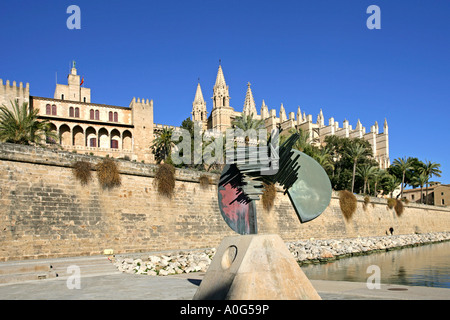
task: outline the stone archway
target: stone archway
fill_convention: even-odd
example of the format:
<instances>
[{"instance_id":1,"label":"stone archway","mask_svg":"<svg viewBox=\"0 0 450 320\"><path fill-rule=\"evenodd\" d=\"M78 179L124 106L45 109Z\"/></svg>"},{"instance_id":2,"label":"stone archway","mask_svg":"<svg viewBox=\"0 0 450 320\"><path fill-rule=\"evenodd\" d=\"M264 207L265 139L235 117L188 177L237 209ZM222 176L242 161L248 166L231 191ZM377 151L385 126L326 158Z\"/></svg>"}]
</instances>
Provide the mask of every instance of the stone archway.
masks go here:
<instances>
[{"instance_id":1,"label":"stone archway","mask_svg":"<svg viewBox=\"0 0 450 320\"><path fill-rule=\"evenodd\" d=\"M78 125L77 125L73 128L72 133L72 145L75 146L83 146L85 145L84 138L84 131L82 127Z\"/></svg>"},{"instance_id":2,"label":"stone archway","mask_svg":"<svg viewBox=\"0 0 450 320\"><path fill-rule=\"evenodd\" d=\"M59 129L60 144L64 146L71 146L73 142L71 138L71 130L69 126L65 124L62 124Z\"/></svg>"},{"instance_id":3,"label":"stone archway","mask_svg":"<svg viewBox=\"0 0 450 320\"><path fill-rule=\"evenodd\" d=\"M122 135L122 146L123 150L132 150L132 135L130 131L126 130L125 130Z\"/></svg>"},{"instance_id":4,"label":"stone archway","mask_svg":"<svg viewBox=\"0 0 450 320\"><path fill-rule=\"evenodd\" d=\"M90 147L97 147L97 135L96 130L92 127L88 127L86 130L86 139L85 146Z\"/></svg>"},{"instance_id":5,"label":"stone archway","mask_svg":"<svg viewBox=\"0 0 450 320\"><path fill-rule=\"evenodd\" d=\"M98 147L103 148L110 148L110 143L109 134L106 128L101 128L98 133Z\"/></svg>"}]
</instances>

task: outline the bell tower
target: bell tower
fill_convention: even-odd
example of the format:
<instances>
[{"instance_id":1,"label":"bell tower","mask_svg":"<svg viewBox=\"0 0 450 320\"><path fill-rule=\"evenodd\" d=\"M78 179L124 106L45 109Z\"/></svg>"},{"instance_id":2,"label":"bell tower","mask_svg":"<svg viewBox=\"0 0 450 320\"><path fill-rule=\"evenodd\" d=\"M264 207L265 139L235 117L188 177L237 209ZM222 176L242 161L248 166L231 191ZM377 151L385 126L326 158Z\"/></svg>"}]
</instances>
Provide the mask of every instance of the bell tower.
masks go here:
<instances>
[{"instance_id":1,"label":"bell tower","mask_svg":"<svg viewBox=\"0 0 450 320\"><path fill-rule=\"evenodd\" d=\"M212 128L217 129L223 132L229 127L230 129L234 110L230 105L229 87L226 84L223 72L221 65L219 65L218 71L215 84L213 90L213 107L211 115L212 119Z\"/></svg>"},{"instance_id":2,"label":"bell tower","mask_svg":"<svg viewBox=\"0 0 450 320\"><path fill-rule=\"evenodd\" d=\"M206 103L203 97L202 91L200 85L200 83L198 83L193 103L192 114L192 121L197 122L201 122L202 124L202 129L205 130L207 129L207 110Z\"/></svg>"},{"instance_id":3,"label":"bell tower","mask_svg":"<svg viewBox=\"0 0 450 320\"><path fill-rule=\"evenodd\" d=\"M67 77L68 81L68 85L56 84L54 95L54 99L66 100L79 102L83 102L90 103L91 101L91 92L90 88L86 88L82 86L84 82L84 78L80 79L80 75L77 74L76 63L77 62L73 61L71 70Z\"/></svg>"}]
</instances>

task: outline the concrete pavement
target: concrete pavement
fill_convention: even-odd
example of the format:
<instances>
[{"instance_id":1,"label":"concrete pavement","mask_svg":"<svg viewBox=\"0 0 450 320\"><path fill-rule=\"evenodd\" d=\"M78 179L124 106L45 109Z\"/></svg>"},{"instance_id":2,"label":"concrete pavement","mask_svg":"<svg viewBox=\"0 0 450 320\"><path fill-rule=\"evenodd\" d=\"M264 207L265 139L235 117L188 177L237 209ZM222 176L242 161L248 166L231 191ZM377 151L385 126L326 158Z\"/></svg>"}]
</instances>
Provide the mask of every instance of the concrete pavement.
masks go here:
<instances>
[{"instance_id":1,"label":"concrete pavement","mask_svg":"<svg viewBox=\"0 0 450 320\"><path fill-rule=\"evenodd\" d=\"M79 289L77 289L77 282L68 276L64 276L51 279L37 280L18 283L0 284L0 300L7 300L189 300L193 297L205 273L195 273L166 276L158 276L136 275L121 273L113 274L80 276ZM365 283L338 281L310 280L323 300L439 300L450 300L450 289L391 285L381 285L380 289L368 289Z\"/></svg>"}]
</instances>

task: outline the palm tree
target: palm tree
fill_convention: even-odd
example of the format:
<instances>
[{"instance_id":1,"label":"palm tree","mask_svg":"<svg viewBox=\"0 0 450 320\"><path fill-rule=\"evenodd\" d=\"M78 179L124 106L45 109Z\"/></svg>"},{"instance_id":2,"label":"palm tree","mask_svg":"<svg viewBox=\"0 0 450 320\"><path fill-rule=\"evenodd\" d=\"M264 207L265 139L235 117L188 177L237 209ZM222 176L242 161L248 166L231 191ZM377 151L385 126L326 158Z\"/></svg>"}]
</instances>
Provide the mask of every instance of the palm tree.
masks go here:
<instances>
[{"instance_id":1,"label":"palm tree","mask_svg":"<svg viewBox=\"0 0 450 320\"><path fill-rule=\"evenodd\" d=\"M331 171L331 173L334 169L334 166L329 149L325 147L326 148L319 149L319 151L315 153L314 152L313 158L323 167L326 172Z\"/></svg>"},{"instance_id":2,"label":"palm tree","mask_svg":"<svg viewBox=\"0 0 450 320\"><path fill-rule=\"evenodd\" d=\"M377 168L377 167L369 165L370 164L365 164L357 168L356 173L356 175L360 176L363 180L364 181L364 185L363 194L366 194L366 187L368 184L368 180L373 177L376 172Z\"/></svg>"},{"instance_id":3,"label":"palm tree","mask_svg":"<svg viewBox=\"0 0 450 320\"><path fill-rule=\"evenodd\" d=\"M4 105L0 106L0 141L28 145L34 145L45 146L46 139L57 141L57 136L50 128L50 122L47 120L38 120L39 109L31 110L28 109L28 103L24 102L20 107L16 100L15 103L11 102L11 110Z\"/></svg>"},{"instance_id":4,"label":"palm tree","mask_svg":"<svg viewBox=\"0 0 450 320\"><path fill-rule=\"evenodd\" d=\"M356 172L356 168L358 160L364 156L368 155L370 153L369 152L365 146L358 142L353 142L355 143L351 143L347 148L346 147L345 154L353 160L353 164L352 185L352 194L354 191L354 184Z\"/></svg>"},{"instance_id":5,"label":"palm tree","mask_svg":"<svg viewBox=\"0 0 450 320\"><path fill-rule=\"evenodd\" d=\"M429 176L422 172L421 174L412 178L412 185L415 186L420 186L421 190L421 192L420 203L423 203L423 186L426 184L428 184Z\"/></svg>"},{"instance_id":6,"label":"palm tree","mask_svg":"<svg viewBox=\"0 0 450 320\"><path fill-rule=\"evenodd\" d=\"M395 159L392 166L397 167L402 173L402 182L401 189L400 198L403 198L403 192L405 181L404 183L405 178L405 174L407 170L412 170L413 168L412 164L413 160L413 158L409 157L408 158L404 157L405 158L401 158Z\"/></svg>"},{"instance_id":7,"label":"palm tree","mask_svg":"<svg viewBox=\"0 0 450 320\"><path fill-rule=\"evenodd\" d=\"M386 177L387 173L386 171L382 169L376 168L376 170L373 176L374 188L374 195L376 198L377 194L377 189L378 183L379 183Z\"/></svg>"},{"instance_id":8,"label":"palm tree","mask_svg":"<svg viewBox=\"0 0 450 320\"><path fill-rule=\"evenodd\" d=\"M153 152L158 163L162 161L166 162L170 155L174 142L172 141L172 137L173 129L169 128L163 128L163 130L157 133L157 137L154 141L151 147L153 150Z\"/></svg>"},{"instance_id":9,"label":"palm tree","mask_svg":"<svg viewBox=\"0 0 450 320\"><path fill-rule=\"evenodd\" d=\"M430 161L427 161L424 165L423 169L421 169L421 173L425 174L428 178L426 184L426 204L428 204L428 186L430 182L429 179L431 179L433 176L440 177L442 172L439 168L441 165L437 163L434 163Z\"/></svg>"},{"instance_id":10,"label":"palm tree","mask_svg":"<svg viewBox=\"0 0 450 320\"><path fill-rule=\"evenodd\" d=\"M242 115L238 117L234 120L232 122L233 127L236 128L240 129L244 131L244 135L249 130L255 130L264 129L265 125L265 121L263 120L258 120L253 118L253 114L249 114L249 115L242 114ZM249 137L247 136L249 135L245 136L245 143L247 147L249 143Z\"/></svg>"},{"instance_id":11,"label":"palm tree","mask_svg":"<svg viewBox=\"0 0 450 320\"><path fill-rule=\"evenodd\" d=\"M306 132L300 128L298 129L291 129L289 132L292 134L297 133L299 134L299 138L298 139L293 146L293 148L303 152L307 151L308 147L311 146L308 142L308 134L304 133Z\"/></svg>"},{"instance_id":12,"label":"palm tree","mask_svg":"<svg viewBox=\"0 0 450 320\"><path fill-rule=\"evenodd\" d=\"M242 115L236 118L232 122L233 127L235 128L239 128L245 131L252 129L256 129L254 130L260 129L265 127L265 123L264 120L258 120L253 118L253 114L249 114L249 115L242 114Z\"/></svg>"},{"instance_id":13,"label":"palm tree","mask_svg":"<svg viewBox=\"0 0 450 320\"><path fill-rule=\"evenodd\" d=\"M393 196L393 192L398 186L401 182L399 178L397 176L387 173L385 177L386 179L383 187L385 192L386 191L387 193L391 193L391 199Z\"/></svg>"}]
</instances>

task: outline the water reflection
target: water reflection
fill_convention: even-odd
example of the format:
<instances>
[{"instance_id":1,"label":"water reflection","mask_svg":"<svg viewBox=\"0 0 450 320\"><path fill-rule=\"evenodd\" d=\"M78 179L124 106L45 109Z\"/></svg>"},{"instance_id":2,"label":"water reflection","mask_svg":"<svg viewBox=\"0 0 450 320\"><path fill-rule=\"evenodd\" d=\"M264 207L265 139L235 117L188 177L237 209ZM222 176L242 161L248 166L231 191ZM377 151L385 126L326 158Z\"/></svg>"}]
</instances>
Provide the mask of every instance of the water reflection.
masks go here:
<instances>
[{"instance_id":1,"label":"water reflection","mask_svg":"<svg viewBox=\"0 0 450 320\"><path fill-rule=\"evenodd\" d=\"M372 274L365 273L370 265L376 265L380 267L381 273L381 283L388 284L397 284L415 286L437 287L450 288L450 242L445 242L436 244L372 254L365 256L360 256L342 259L331 263L315 265L305 265L301 268L310 279L361 282L366 282L368 277Z\"/></svg>"}]
</instances>

